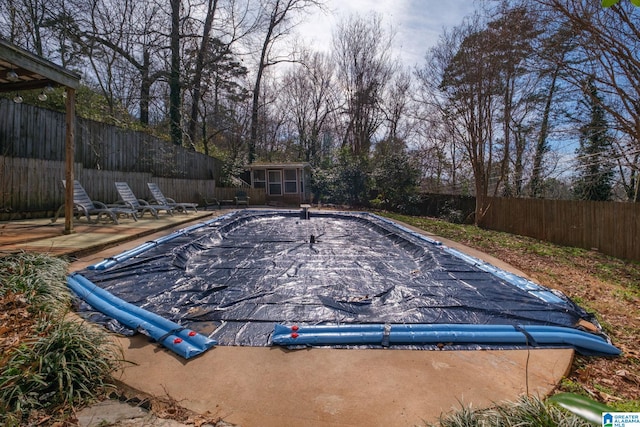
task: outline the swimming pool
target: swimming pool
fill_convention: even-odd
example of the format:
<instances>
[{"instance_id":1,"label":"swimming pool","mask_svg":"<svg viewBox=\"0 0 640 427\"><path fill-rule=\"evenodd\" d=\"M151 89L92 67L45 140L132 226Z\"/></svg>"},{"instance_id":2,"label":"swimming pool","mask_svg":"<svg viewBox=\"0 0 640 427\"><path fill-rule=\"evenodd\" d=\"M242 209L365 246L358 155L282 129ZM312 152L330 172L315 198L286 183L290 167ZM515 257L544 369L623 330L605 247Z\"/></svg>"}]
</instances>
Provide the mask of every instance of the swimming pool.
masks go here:
<instances>
[{"instance_id":1,"label":"swimming pool","mask_svg":"<svg viewBox=\"0 0 640 427\"><path fill-rule=\"evenodd\" d=\"M219 345L267 346L276 344L290 346L394 347L432 349L555 347L572 346L585 353L615 354L619 352L603 334L595 318L565 296L458 251L379 216L362 212L313 211L307 218L300 211L247 209L228 214L174 233L102 262L70 276L77 293L88 295L98 288L115 299L168 320L184 330L203 332ZM131 325L127 326L85 303L78 308L82 315L121 333L132 333ZM579 325L592 324L596 333L585 333Z\"/></svg>"}]
</instances>

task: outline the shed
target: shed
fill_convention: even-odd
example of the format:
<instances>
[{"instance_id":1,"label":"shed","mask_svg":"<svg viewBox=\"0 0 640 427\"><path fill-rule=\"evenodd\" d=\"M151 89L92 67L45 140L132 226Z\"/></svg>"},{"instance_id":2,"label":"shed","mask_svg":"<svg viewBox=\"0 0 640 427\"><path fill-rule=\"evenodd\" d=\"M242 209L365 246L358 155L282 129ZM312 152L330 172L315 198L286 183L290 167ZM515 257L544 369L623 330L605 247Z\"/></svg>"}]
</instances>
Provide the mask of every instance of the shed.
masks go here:
<instances>
[{"instance_id":1,"label":"shed","mask_svg":"<svg viewBox=\"0 0 640 427\"><path fill-rule=\"evenodd\" d=\"M19 91L61 86L66 88L66 112L65 161L65 181L74 182L74 171L73 167L75 148L75 92L80 82L80 76L41 57L33 54L4 40L0 39L0 92L16 92L16 102L21 102ZM67 185L65 192L65 223L64 234L73 233L73 185Z\"/></svg>"},{"instance_id":2,"label":"shed","mask_svg":"<svg viewBox=\"0 0 640 427\"><path fill-rule=\"evenodd\" d=\"M311 199L310 185L311 173L311 167L309 163L258 163L248 165L247 169L250 173L250 184L252 188L260 188L265 189L266 200L267 204L280 205L289 205L305 203L309 203Z\"/></svg>"}]
</instances>

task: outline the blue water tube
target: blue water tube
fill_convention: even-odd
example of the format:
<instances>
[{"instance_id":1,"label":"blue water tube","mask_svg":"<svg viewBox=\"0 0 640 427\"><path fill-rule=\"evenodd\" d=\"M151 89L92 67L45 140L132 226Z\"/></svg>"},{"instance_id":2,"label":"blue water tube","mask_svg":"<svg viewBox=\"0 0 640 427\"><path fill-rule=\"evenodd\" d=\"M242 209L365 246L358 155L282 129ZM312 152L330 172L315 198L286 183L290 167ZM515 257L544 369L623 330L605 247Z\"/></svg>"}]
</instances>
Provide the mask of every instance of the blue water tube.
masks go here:
<instances>
[{"instance_id":1,"label":"blue water tube","mask_svg":"<svg viewBox=\"0 0 640 427\"><path fill-rule=\"evenodd\" d=\"M535 347L554 346L569 346L575 348L579 353L593 355L620 355L621 351L601 337L572 328L538 325L482 325L460 324L398 324L334 325L290 326L276 324L272 337L273 344L289 346L298 345L386 345L456 343L463 344L522 345Z\"/></svg>"},{"instance_id":2,"label":"blue water tube","mask_svg":"<svg viewBox=\"0 0 640 427\"><path fill-rule=\"evenodd\" d=\"M193 357L202 353L217 344L217 342L192 330L187 329L176 323L136 306L116 297L93 283L80 274L74 273L67 278L68 285L78 297L85 301L95 309L134 330L149 336L167 348L186 359Z\"/></svg>"},{"instance_id":3,"label":"blue water tube","mask_svg":"<svg viewBox=\"0 0 640 427\"><path fill-rule=\"evenodd\" d=\"M370 216L385 223L403 231L419 239L427 242L433 245L438 246L443 246L442 242L419 233L393 221L389 219L373 214L369 212L361 212L366 216Z\"/></svg>"},{"instance_id":4,"label":"blue water tube","mask_svg":"<svg viewBox=\"0 0 640 427\"><path fill-rule=\"evenodd\" d=\"M108 258L96 264L86 267L90 270L104 270L111 267L116 264L136 256L163 243L167 242L190 232L209 225L211 223L218 218L205 222L192 225L176 231L167 235L151 241L146 242L134 248L121 253L121 254Z\"/></svg>"}]
</instances>

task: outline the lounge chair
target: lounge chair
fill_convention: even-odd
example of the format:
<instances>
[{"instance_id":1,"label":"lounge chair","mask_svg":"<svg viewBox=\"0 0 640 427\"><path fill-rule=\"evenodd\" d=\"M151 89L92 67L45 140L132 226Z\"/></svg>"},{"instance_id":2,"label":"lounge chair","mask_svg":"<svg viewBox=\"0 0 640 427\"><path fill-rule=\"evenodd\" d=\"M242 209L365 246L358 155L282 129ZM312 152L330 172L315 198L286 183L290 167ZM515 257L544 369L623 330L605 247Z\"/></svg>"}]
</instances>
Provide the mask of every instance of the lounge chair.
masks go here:
<instances>
[{"instance_id":1,"label":"lounge chair","mask_svg":"<svg viewBox=\"0 0 640 427\"><path fill-rule=\"evenodd\" d=\"M236 194L235 198L234 198L236 206L241 205L249 206L249 200L250 198L245 191L238 191Z\"/></svg>"},{"instance_id":2,"label":"lounge chair","mask_svg":"<svg viewBox=\"0 0 640 427\"><path fill-rule=\"evenodd\" d=\"M202 206L203 206L205 211L212 207L215 209L219 209L221 208L221 204L219 200L213 196L208 196L201 193L197 193L202 202Z\"/></svg>"},{"instance_id":3,"label":"lounge chair","mask_svg":"<svg viewBox=\"0 0 640 427\"><path fill-rule=\"evenodd\" d=\"M74 194L73 198L74 208L74 213L76 217L86 216L88 223L98 223L102 218L112 220L115 224L119 224L118 217L123 216L131 216L137 222L136 211L124 206L117 206L107 205L99 201L92 201L79 181L74 180ZM65 205L62 205L57 211L51 222L56 222L64 209ZM91 215L97 215L95 222L91 220ZM66 188L66 180L62 180L62 187Z\"/></svg>"},{"instance_id":4,"label":"lounge chair","mask_svg":"<svg viewBox=\"0 0 640 427\"><path fill-rule=\"evenodd\" d=\"M180 211L186 214L188 213L188 209L192 209L197 213L197 203L187 203L183 202L177 203L174 199L165 197L159 187L156 183L146 183L150 191L153 199L149 201L153 205L159 205L172 206L175 210Z\"/></svg>"},{"instance_id":5,"label":"lounge chair","mask_svg":"<svg viewBox=\"0 0 640 427\"><path fill-rule=\"evenodd\" d=\"M116 189L121 199L117 203L124 205L136 211L141 218L147 211L158 220L158 211L164 210L172 216L174 208L167 205L150 205L147 201L137 198L126 182L115 182Z\"/></svg>"}]
</instances>

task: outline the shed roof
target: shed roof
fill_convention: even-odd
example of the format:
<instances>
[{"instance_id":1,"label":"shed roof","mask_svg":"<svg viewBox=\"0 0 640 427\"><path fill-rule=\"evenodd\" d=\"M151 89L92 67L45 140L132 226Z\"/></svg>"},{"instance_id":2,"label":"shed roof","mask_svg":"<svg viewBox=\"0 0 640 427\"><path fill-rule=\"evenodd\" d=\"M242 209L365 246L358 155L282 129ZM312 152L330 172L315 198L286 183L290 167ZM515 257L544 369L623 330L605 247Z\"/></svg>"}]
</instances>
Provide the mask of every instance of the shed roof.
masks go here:
<instances>
[{"instance_id":1,"label":"shed roof","mask_svg":"<svg viewBox=\"0 0 640 427\"><path fill-rule=\"evenodd\" d=\"M312 166L308 163L304 162L278 162L274 163L262 162L257 162L251 164L247 166L247 169L253 170L254 169L287 169L298 168L302 169L309 168Z\"/></svg>"}]
</instances>

